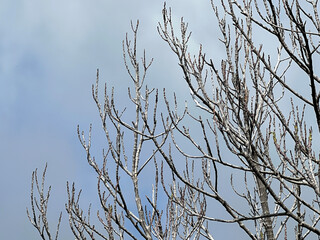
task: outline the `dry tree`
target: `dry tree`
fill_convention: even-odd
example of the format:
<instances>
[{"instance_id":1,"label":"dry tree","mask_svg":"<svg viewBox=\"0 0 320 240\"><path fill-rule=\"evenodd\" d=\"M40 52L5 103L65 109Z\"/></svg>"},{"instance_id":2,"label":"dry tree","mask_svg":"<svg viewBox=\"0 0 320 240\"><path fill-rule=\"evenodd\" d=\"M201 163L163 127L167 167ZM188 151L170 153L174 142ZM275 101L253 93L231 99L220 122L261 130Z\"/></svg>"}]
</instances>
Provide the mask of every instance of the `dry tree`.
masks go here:
<instances>
[{"instance_id":1,"label":"dry tree","mask_svg":"<svg viewBox=\"0 0 320 240\"><path fill-rule=\"evenodd\" d=\"M98 193L102 210L97 216L105 231L98 230L90 221L90 212L85 216L79 205L79 195L73 186L68 188L68 202L66 206L71 228L77 239L210 239L214 239L215 233L210 226L215 222L236 223L250 239L311 239L320 238L320 210L319 205L320 187L319 149L312 144L319 138L320 124L319 88L320 80L316 66L319 61L320 31L319 5L317 0L248 0L238 1L226 0L212 1L211 5L220 31L220 43L226 55L212 58L203 52L205 47L200 45L197 55L189 53L188 44L191 37L187 23L181 17L180 32L176 32L170 8L163 7L163 19L158 28L159 34L176 56L193 101L181 107L181 100L167 95L164 89L162 94L156 89L148 89L145 79L153 60L147 61L145 50L140 61L137 52L137 33L139 23L131 25L134 41L129 41L128 34L123 44L124 63L134 86L128 89L129 102L126 110L118 110L113 88L110 94L105 84L103 100L99 100L99 71L92 93L99 112L108 147L104 150L102 160L97 162L91 153L91 126L88 139L78 128L79 139L86 152L88 162L98 175ZM218 218L210 208L213 203L217 204L228 214L227 218ZM142 192L146 185L153 187L147 197ZM151 170L154 174L153 181L144 178ZM45 212L40 211L39 218L45 222ZM30 219L38 230L40 225ZM166 207L160 204L166 198ZM165 107L166 111L161 111L159 106ZM183 170L180 160L185 161ZM272 43L263 42L262 37ZM33 209L34 219L38 217ZM229 176L229 183L224 180ZM132 187L128 194L128 186Z\"/></svg>"}]
</instances>

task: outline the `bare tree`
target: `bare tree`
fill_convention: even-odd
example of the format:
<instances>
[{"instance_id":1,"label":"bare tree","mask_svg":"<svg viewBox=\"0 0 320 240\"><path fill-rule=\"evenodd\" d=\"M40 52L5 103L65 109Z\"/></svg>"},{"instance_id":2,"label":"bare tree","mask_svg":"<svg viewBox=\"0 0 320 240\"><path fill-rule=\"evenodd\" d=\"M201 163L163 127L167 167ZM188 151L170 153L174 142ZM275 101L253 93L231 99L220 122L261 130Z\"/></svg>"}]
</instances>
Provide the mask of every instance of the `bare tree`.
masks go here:
<instances>
[{"instance_id":1,"label":"bare tree","mask_svg":"<svg viewBox=\"0 0 320 240\"><path fill-rule=\"evenodd\" d=\"M50 197L51 185L46 193L44 188L47 165L46 164L42 177L41 184L39 184L37 172L37 168L32 174L31 193L31 208L32 212L31 215L27 208L27 215L31 223L38 231L40 236L43 240L47 239L51 240L53 239L57 240L58 238L59 229L62 217L62 211L60 214L58 221L57 227L54 239L49 228L49 225L47 217L48 201ZM40 198L35 197L34 192L34 185L36 185L37 192Z\"/></svg>"},{"instance_id":2,"label":"bare tree","mask_svg":"<svg viewBox=\"0 0 320 240\"><path fill-rule=\"evenodd\" d=\"M180 107L180 100L167 96L165 90L160 95L156 89L149 89L145 82L147 72L153 60L147 61L145 51L140 62L137 52L137 38L138 24L132 25L133 43L127 36L123 44L123 54L126 68L133 84L128 90L129 102L127 110L118 111L113 88L110 95L105 84L103 100L99 100L99 71L92 93L98 109L109 148L103 152L102 161L96 161L91 154L91 126L88 139L78 128L79 139L86 152L88 163L98 174L98 193L102 209L97 215L105 231L98 230L90 221L90 210L86 217L79 205L79 197L73 184L68 190L68 202L66 206L71 228L77 239L94 239L99 236L103 239L214 239L215 234L210 227L212 222L236 223L252 239L288 239L288 233L298 239L320 239L320 187L319 149L312 143L319 138L320 125L319 88L320 81L316 64L319 60L320 32L319 6L318 1L306 0L245 0L241 1L221 0L219 5L212 0L211 4L221 33L220 41L225 51L225 57L212 59L205 54L201 45L198 54L194 56L188 51L188 42L191 36L186 22L181 18L180 31L177 35L171 15L171 9L164 6L162 23L158 25L158 33L176 55L185 81L190 90L193 106ZM144 196L140 190L146 186L144 175L151 171L155 172L150 196ZM211 203L217 203L229 214L228 218L217 218L210 209ZM260 35L278 45L267 48L261 41ZM159 114L160 97L168 112ZM158 203L165 195L167 203L165 209ZM231 176L229 184L222 180L222 174ZM185 119L191 119L195 124L185 126ZM227 197L224 193L229 185L230 192ZM181 168L181 159L185 160L185 168ZM127 112L134 117L128 121ZM132 190L128 193L128 181ZM43 220L46 213L40 212Z\"/></svg>"}]
</instances>

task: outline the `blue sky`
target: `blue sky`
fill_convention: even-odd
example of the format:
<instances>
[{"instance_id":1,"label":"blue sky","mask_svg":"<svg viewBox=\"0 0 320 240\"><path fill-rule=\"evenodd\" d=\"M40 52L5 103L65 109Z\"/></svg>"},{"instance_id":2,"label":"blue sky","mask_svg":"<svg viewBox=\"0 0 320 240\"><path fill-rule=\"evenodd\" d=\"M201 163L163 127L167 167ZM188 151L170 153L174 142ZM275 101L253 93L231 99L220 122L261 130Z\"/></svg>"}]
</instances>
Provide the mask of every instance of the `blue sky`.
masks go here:
<instances>
[{"instance_id":1,"label":"blue sky","mask_svg":"<svg viewBox=\"0 0 320 240\"><path fill-rule=\"evenodd\" d=\"M168 47L157 34L156 25L161 19L162 1L143 0L139 1L81 0L0 0L0 120L1 152L0 185L1 192L0 205L0 239L38 239L38 235L26 218L26 208L30 203L31 172L38 167L40 172L48 162L47 185L52 185L52 196L49 205L49 220L55 224L58 214L62 209L64 218L60 239L72 239L67 224L67 216L64 210L64 205L67 199L66 190L66 182L76 182L78 187L83 189L83 205L97 201L96 186L96 178L86 161L85 154L77 138L76 127L79 123L82 129L87 130L90 123L93 123L94 131L93 137L98 146L103 146L103 141L97 111L91 96L91 86L95 80L96 68L100 69L101 82L107 82L109 86L114 86L120 97L124 94L130 81L126 73L122 58L122 42L126 32L130 32L130 20L141 19L138 47L147 49L147 56L156 58L149 74L148 85L162 89L164 87L176 91L178 96L185 96L186 90L181 73L173 55ZM191 50L197 48L200 42L204 44L206 50L214 54L220 54L214 21L215 17L210 9L210 1L168 0L168 5L173 7L174 18L178 20L182 15L190 24L190 28L194 33L190 43ZM127 102L120 102L124 106Z\"/></svg>"}]
</instances>

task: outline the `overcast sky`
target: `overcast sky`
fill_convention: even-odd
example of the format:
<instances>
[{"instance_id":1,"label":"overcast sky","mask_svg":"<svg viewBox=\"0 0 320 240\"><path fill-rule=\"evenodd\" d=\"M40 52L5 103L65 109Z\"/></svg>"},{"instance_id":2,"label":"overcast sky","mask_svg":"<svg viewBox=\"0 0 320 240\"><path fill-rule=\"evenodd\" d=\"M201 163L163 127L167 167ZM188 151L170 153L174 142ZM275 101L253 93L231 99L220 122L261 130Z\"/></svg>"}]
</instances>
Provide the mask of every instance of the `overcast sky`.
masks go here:
<instances>
[{"instance_id":1,"label":"overcast sky","mask_svg":"<svg viewBox=\"0 0 320 240\"><path fill-rule=\"evenodd\" d=\"M90 202L97 201L96 184L96 177L86 161L85 154L77 138L76 129L78 123L85 131L92 122L95 132L100 132L98 114L91 96L91 86L95 80L96 68L100 69L101 82L107 82L109 86L114 86L119 95L124 94L130 81L126 73L122 59L122 42L126 32L130 31L130 20L141 20L138 47L147 49L147 56L154 57L154 63L149 73L148 85L160 88L164 87L185 95L186 91L181 72L170 49L160 38L156 31L157 22L161 20L162 1L144 0L138 1L122 0L0 0L0 133L1 139L0 150L1 154L0 183L0 239L39 239L36 231L27 220L25 207L30 206L30 188L32 171L37 167L41 171L48 162L47 185L52 185L52 196L49 204L50 220L52 224L56 224L58 214L62 209L64 219L62 224L61 239L72 239L67 224L67 216L64 209L64 205L67 199L66 190L66 182L76 182L78 187L83 189L83 207ZM220 52L218 44L215 18L210 8L210 1L176 0L167 2L173 9L174 18L179 19L182 15L190 24L190 28L194 34L190 43L191 48L196 48L201 43L205 44L205 50L210 51L218 56ZM218 239L229 239L221 237L237 235L240 231L230 232L216 228ZM104 139L97 134L93 136L96 143Z\"/></svg>"}]
</instances>

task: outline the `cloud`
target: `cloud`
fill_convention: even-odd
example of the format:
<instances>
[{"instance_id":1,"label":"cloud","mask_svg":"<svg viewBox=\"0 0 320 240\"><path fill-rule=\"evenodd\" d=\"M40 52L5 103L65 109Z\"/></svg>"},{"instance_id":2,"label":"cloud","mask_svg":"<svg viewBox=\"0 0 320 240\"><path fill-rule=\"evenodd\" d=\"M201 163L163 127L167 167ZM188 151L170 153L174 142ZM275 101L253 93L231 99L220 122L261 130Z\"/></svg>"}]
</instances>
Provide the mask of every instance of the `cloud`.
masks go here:
<instances>
[{"instance_id":1,"label":"cloud","mask_svg":"<svg viewBox=\"0 0 320 240\"><path fill-rule=\"evenodd\" d=\"M130 82L123 64L122 53L122 42L126 32L130 32L130 20L141 20L138 43L140 54L146 48L148 57L156 57L149 74L149 86L163 88L165 83L180 94L185 95L181 74L176 58L170 51L169 47L160 38L156 30L157 22L161 20L162 1L157 1L65 0L44 1L40 0L2 0L0 12L0 113L1 117L0 132L2 143L0 147L2 158L0 172L1 188L5 194L0 200L0 223L4 230L0 232L0 239L35 239L35 233L25 217L25 208L29 203L29 194L31 173L35 167L42 169L47 161L49 164L47 185L52 185L54 189L51 202L54 215L63 209L63 204L66 199L65 181L79 181L79 187L84 187L91 196L84 195L84 201L91 199L96 187L96 181L90 168L86 162L84 152L77 140L76 131L77 124L86 129L92 121L97 132L100 126L97 111L91 96L91 85L95 80L96 67L101 69L101 83L107 82L109 87L116 86L118 99L127 99L127 87ZM191 23L190 28L194 33L191 43L192 49L198 49L199 43L214 31L203 13L208 11L208 2L200 1L168 1L174 10L175 18L178 22L181 16ZM95 137L96 142L105 140L98 133ZM118 105L127 105L124 100Z\"/></svg>"}]
</instances>

